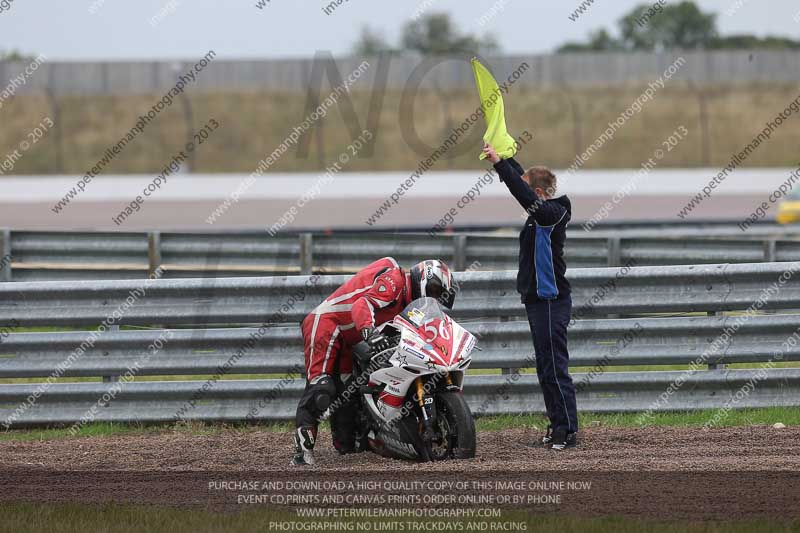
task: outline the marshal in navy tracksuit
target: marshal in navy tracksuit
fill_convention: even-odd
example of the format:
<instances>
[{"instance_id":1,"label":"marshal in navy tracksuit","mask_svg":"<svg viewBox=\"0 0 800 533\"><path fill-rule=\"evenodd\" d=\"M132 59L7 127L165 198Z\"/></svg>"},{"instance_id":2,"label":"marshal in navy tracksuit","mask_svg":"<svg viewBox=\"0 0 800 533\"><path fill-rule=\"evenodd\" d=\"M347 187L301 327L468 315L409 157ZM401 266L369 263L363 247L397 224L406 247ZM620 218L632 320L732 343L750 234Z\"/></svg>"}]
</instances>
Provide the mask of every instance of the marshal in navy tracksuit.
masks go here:
<instances>
[{"instance_id":1,"label":"marshal in navy tracksuit","mask_svg":"<svg viewBox=\"0 0 800 533\"><path fill-rule=\"evenodd\" d=\"M578 427L575 388L568 369L567 328L570 321L571 307L570 285L565 276L564 246L566 237L566 228L571 216L571 202L566 196L546 200L538 197L531 187L522 178L525 170L512 158L497 162L494 167L500 178L529 215L520 234L519 270L517 278L517 289L525 306L532 334L536 358L537 372L553 434L562 436L577 433Z\"/></svg>"}]
</instances>

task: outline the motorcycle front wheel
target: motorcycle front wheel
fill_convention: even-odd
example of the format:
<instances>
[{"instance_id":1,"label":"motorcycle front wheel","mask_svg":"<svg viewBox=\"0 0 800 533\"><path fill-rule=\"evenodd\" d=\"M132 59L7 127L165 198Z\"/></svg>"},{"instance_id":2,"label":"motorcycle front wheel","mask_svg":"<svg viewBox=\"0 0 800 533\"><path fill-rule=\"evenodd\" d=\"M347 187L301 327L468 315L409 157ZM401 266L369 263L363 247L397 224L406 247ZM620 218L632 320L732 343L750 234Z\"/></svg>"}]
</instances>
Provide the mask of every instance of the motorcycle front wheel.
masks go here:
<instances>
[{"instance_id":1,"label":"motorcycle front wheel","mask_svg":"<svg viewBox=\"0 0 800 533\"><path fill-rule=\"evenodd\" d=\"M423 455L424 460L468 459L474 457L476 452L476 433L474 420L468 405L460 392L444 392L435 395L437 418L434 427L436 435Z\"/></svg>"}]
</instances>

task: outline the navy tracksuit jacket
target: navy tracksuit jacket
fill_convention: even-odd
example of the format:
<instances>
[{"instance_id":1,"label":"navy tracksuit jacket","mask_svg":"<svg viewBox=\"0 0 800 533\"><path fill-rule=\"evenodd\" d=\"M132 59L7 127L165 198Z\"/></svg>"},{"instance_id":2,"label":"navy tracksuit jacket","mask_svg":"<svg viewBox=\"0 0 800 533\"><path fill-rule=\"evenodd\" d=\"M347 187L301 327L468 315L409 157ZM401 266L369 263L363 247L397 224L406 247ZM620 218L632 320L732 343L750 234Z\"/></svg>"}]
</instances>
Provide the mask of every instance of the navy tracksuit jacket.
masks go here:
<instances>
[{"instance_id":1,"label":"navy tracksuit jacket","mask_svg":"<svg viewBox=\"0 0 800 533\"><path fill-rule=\"evenodd\" d=\"M575 388L568 369L567 326L570 321L572 304L569 283L565 276L564 244L566 239L566 229L571 217L571 203L566 196L545 200L538 197L522 179L524 170L512 157L493 165L501 180L529 215L520 235L519 269L517 279L517 289L525 306L531 330L536 358L537 374L544 397L547 413L553 430L563 429L569 432L576 432L578 428Z\"/></svg>"}]
</instances>

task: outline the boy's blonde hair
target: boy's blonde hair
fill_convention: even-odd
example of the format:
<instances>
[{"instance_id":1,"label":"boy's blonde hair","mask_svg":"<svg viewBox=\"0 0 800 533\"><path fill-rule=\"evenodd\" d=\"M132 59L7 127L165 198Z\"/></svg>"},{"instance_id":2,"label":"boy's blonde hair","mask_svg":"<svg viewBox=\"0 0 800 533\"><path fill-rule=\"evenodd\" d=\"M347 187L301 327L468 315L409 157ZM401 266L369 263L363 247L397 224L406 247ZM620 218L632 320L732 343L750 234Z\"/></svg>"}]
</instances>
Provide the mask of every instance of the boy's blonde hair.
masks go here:
<instances>
[{"instance_id":1,"label":"boy's blonde hair","mask_svg":"<svg viewBox=\"0 0 800 533\"><path fill-rule=\"evenodd\" d=\"M542 166L535 166L530 168L526 171L525 176L530 184L531 188L535 190L537 187L543 189L550 196L554 195L557 185L557 178L549 168Z\"/></svg>"}]
</instances>

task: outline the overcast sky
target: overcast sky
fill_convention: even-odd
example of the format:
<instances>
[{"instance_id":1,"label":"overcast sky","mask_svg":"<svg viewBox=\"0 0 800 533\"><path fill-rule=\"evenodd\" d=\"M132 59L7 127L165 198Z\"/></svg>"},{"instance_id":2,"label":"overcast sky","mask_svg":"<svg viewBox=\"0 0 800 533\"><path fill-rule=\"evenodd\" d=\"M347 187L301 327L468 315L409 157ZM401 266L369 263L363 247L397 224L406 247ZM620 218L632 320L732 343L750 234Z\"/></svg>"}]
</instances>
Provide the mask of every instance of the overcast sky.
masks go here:
<instances>
[{"instance_id":1,"label":"overcast sky","mask_svg":"<svg viewBox=\"0 0 800 533\"><path fill-rule=\"evenodd\" d=\"M329 50L338 56L347 55L364 24L381 31L390 43L396 43L402 27L421 6L428 12L449 12L463 31L478 32L478 20L493 4L501 8L500 12L478 33L493 33L506 53L519 54L546 53L567 40L583 39L590 30L612 27L618 18L639 2L635 0L599 0L574 23L568 17L581 0L404 0L398 1L364 0L346 0L329 15L322 10L331 0L262 0L268 5L260 10L255 6L256 0L14 0L0 15L0 49L18 49L27 53L43 53L51 60L196 58L213 48L221 58L275 58L312 56L316 50ZM800 24L794 20L800 9L798 0L699 0L701 8L719 13L719 27L723 34L738 33L775 34L800 38ZM153 28L150 20L164 8L165 17ZM735 14L727 15L726 10L742 5ZM97 7L96 14L89 11L94 3Z\"/></svg>"}]
</instances>

